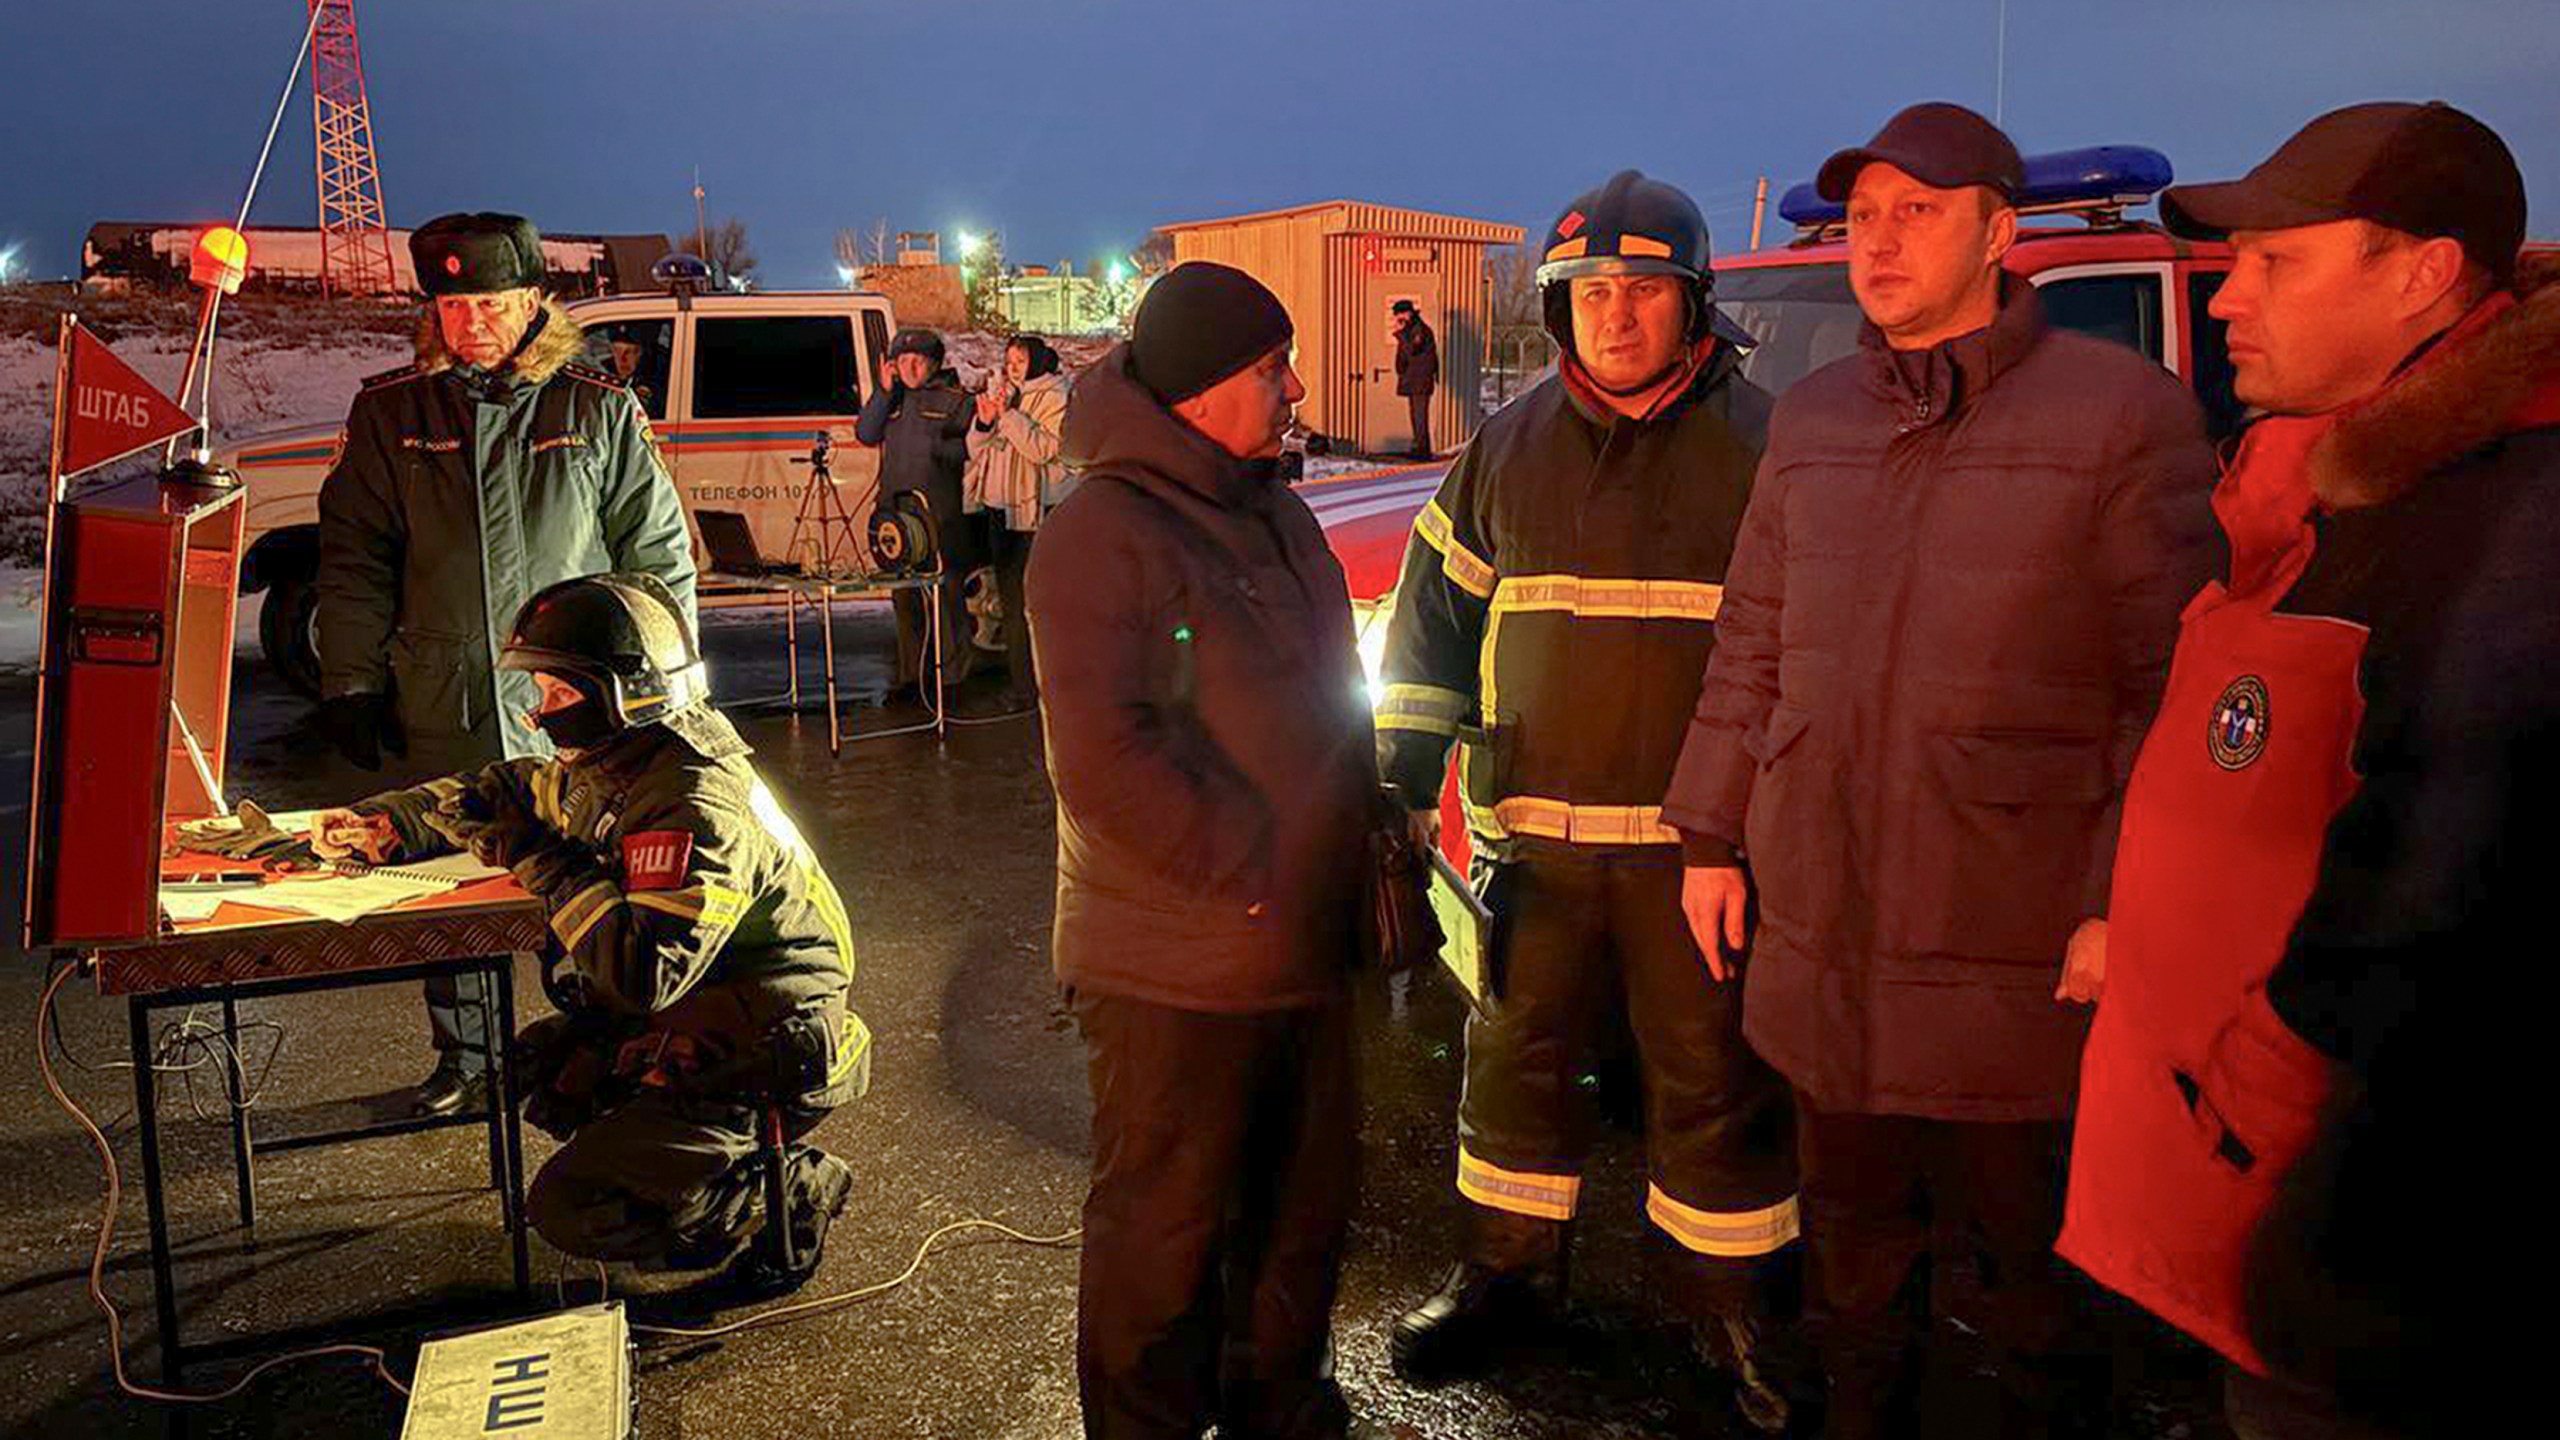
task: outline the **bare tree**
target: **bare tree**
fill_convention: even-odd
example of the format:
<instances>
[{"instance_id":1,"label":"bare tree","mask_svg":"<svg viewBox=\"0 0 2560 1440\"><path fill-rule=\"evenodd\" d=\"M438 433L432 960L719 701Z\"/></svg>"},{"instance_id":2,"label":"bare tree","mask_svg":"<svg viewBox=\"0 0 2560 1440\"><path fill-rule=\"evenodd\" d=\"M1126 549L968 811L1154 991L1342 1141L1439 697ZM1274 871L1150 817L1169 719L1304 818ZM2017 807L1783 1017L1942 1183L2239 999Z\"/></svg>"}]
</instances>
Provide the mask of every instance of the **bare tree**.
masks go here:
<instances>
[{"instance_id":1,"label":"bare tree","mask_svg":"<svg viewBox=\"0 0 2560 1440\"><path fill-rule=\"evenodd\" d=\"M1535 281L1536 264L1528 250L1521 246L1492 247L1488 255L1488 271L1491 294L1491 323L1497 327L1534 326L1542 323L1541 305Z\"/></svg>"},{"instance_id":2,"label":"bare tree","mask_svg":"<svg viewBox=\"0 0 2560 1440\"><path fill-rule=\"evenodd\" d=\"M854 270L894 263L889 223L886 217L878 217L864 229L840 228L834 236L834 252L838 266Z\"/></svg>"},{"instance_id":3,"label":"bare tree","mask_svg":"<svg viewBox=\"0 0 2560 1440\"><path fill-rule=\"evenodd\" d=\"M681 249L707 259L719 274L732 282L742 283L751 281L760 263L748 244L746 226L735 217L728 217L708 228L708 254L704 253L699 236L688 236L681 242Z\"/></svg>"}]
</instances>

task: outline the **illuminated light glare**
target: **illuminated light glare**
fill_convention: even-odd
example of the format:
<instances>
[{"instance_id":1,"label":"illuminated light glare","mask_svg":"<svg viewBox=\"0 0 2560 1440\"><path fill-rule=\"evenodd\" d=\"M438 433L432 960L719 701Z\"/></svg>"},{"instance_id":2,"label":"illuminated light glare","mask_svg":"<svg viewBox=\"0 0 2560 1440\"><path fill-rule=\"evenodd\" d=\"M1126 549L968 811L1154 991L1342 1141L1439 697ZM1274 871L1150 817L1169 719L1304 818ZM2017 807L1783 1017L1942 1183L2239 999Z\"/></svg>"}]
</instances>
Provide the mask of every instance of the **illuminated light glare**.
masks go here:
<instances>
[{"instance_id":1,"label":"illuminated light glare","mask_svg":"<svg viewBox=\"0 0 2560 1440\"><path fill-rule=\"evenodd\" d=\"M963 258L974 258L985 241L985 237L961 230L957 235L958 249Z\"/></svg>"},{"instance_id":2,"label":"illuminated light glare","mask_svg":"<svg viewBox=\"0 0 2560 1440\"><path fill-rule=\"evenodd\" d=\"M850 288L854 282L855 274L853 268L838 264L837 271L841 283Z\"/></svg>"},{"instance_id":3,"label":"illuminated light glare","mask_svg":"<svg viewBox=\"0 0 2560 1440\"><path fill-rule=\"evenodd\" d=\"M17 246L13 244L0 248L0 284L9 283L14 271Z\"/></svg>"},{"instance_id":4,"label":"illuminated light glare","mask_svg":"<svg viewBox=\"0 0 2560 1440\"><path fill-rule=\"evenodd\" d=\"M193 283L228 294L236 293L245 277L249 258L249 244L240 232L228 226L215 226L205 231L198 239L190 262L190 279Z\"/></svg>"},{"instance_id":5,"label":"illuminated light glare","mask_svg":"<svg viewBox=\"0 0 2560 1440\"><path fill-rule=\"evenodd\" d=\"M1129 274L1128 267L1124 261L1116 259L1109 264L1109 281L1114 285L1125 283Z\"/></svg>"},{"instance_id":6,"label":"illuminated light glare","mask_svg":"<svg viewBox=\"0 0 2560 1440\"><path fill-rule=\"evenodd\" d=\"M1365 605L1356 605L1356 649L1363 668L1368 701L1373 712L1383 696L1383 685L1380 678L1384 650L1395 606L1391 595L1381 601Z\"/></svg>"}]
</instances>

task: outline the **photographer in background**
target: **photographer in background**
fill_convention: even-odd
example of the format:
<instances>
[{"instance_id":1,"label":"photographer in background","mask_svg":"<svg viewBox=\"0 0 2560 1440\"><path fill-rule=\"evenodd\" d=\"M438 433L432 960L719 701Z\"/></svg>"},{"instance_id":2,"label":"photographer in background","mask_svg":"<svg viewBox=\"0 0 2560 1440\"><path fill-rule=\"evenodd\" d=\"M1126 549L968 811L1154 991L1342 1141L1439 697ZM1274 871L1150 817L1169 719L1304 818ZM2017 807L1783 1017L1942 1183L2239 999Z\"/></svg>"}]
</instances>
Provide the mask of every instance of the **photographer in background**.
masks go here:
<instances>
[{"instance_id":1,"label":"photographer in background","mask_svg":"<svg viewBox=\"0 0 2560 1440\"><path fill-rule=\"evenodd\" d=\"M1062 498L1069 477L1059 450L1068 389L1057 352L1037 335L1021 335L1008 342L1002 368L976 400L973 423L967 437L969 460L964 485L966 507L986 517L985 547L996 572L1009 680L1000 708L1007 712L1028 708L1037 700L1025 606L1025 578L1035 532L1048 510Z\"/></svg>"}]
</instances>

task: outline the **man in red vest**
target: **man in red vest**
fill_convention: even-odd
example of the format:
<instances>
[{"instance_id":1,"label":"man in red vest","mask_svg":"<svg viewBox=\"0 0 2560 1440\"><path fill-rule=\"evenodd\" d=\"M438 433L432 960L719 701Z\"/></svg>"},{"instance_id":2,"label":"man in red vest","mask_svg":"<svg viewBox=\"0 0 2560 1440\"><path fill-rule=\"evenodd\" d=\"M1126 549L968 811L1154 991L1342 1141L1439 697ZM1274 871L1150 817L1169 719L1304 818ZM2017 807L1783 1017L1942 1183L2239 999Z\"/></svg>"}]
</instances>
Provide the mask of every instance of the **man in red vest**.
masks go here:
<instances>
[{"instance_id":1,"label":"man in red vest","mask_svg":"<svg viewBox=\"0 0 2560 1440\"><path fill-rule=\"evenodd\" d=\"M2106 941L2065 977L2066 994L2102 1002L2085 1056L2062 1255L2231 1359L2231 1423L2247 1438L2483 1434L2449 1424L2444 1408L2464 1391L2440 1345L2482 1334L2454 1290L2487 1277L2445 1218L2471 1164L2449 1128L2502 1092L2488 1067L2528 1049L2496 1040L2497 1026L2530 1018L2490 973L2544 904L2543 836L2560 796L2560 452L2560 287L2519 259L2526 203L2516 163L2493 131L2448 105L2355 105L2316 119L2241 181L2171 188L2161 210L2175 232L2231 239L2236 261L2210 312L2227 323L2238 397L2260 411L2214 497L2231 567L2186 608L2167 693L2128 787Z\"/></svg>"}]
</instances>

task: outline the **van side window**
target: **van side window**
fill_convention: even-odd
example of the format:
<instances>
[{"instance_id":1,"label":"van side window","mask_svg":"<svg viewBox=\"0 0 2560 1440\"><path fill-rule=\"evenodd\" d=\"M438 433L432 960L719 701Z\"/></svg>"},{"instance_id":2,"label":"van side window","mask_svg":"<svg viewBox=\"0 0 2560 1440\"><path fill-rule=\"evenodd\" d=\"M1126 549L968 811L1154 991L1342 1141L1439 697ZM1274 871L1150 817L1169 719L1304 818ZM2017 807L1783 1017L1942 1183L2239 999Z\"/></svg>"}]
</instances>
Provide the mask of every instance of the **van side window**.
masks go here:
<instances>
[{"instance_id":1,"label":"van side window","mask_svg":"<svg viewBox=\"0 0 2560 1440\"><path fill-rule=\"evenodd\" d=\"M846 316L768 316L710 317L697 315L695 327L692 415L699 420L773 416L855 415L859 410L860 392L853 329Z\"/></svg>"},{"instance_id":2,"label":"van side window","mask_svg":"<svg viewBox=\"0 0 2560 1440\"><path fill-rule=\"evenodd\" d=\"M2043 284L2038 289L2050 324L2127 346L2160 364L2170 363L2163 353L2161 314L2162 294L2158 277L2147 274L2114 274L2061 279Z\"/></svg>"},{"instance_id":3,"label":"van side window","mask_svg":"<svg viewBox=\"0 0 2560 1440\"><path fill-rule=\"evenodd\" d=\"M650 420L665 420L672 351L672 320L650 319L600 323L586 329L586 363L615 377L630 388Z\"/></svg>"},{"instance_id":4,"label":"van side window","mask_svg":"<svg viewBox=\"0 0 2560 1440\"><path fill-rule=\"evenodd\" d=\"M864 310L862 314L864 348L875 384L880 383L880 378L886 374L886 354L890 338L885 316L879 310Z\"/></svg>"},{"instance_id":5,"label":"van side window","mask_svg":"<svg viewBox=\"0 0 2560 1440\"><path fill-rule=\"evenodd\" d=\"M2228 352L2227 323L2208 314L2208 307L2228 273L2198 271L2189 276L2187 329L2193 344L2190 383L2205 411L2208 433L2218 443L2239 431L2246 411L2234 393L2235 373Z\"/></svg>"}]
</instances>

